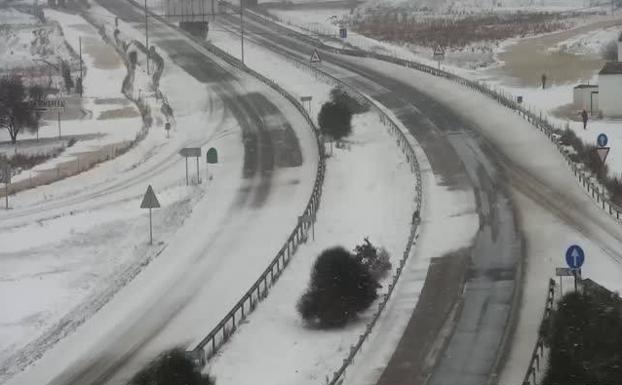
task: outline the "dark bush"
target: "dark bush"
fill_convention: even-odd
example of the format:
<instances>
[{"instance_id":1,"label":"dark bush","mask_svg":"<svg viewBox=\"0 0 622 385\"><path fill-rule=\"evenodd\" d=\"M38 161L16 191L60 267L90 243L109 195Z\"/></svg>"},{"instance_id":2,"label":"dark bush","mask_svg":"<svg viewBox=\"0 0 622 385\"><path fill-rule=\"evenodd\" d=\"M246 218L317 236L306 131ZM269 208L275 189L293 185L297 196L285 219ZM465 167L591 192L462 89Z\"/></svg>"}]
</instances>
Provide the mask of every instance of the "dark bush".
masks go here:
<instances>
[{"instance_id":1,"label":"dark bush","mask_svg":"<svg viewBox=\"0 0 622 385\"><path fill-rule=\"evenodd\" d=\"M340 87L336 87L331 90L330 97L332 102L343 105L347 106L353 114L360 114L369 111L369 105L353 97L342 88Z\"/></svg>"},{"instance_id":2,"label":"dark bush","mask_svg":"<svg viewBox=\"0 0 622 385\"><path fill-rule=\"evenodd\" d=\"M134 376L128 385L214 385L215 381L207 375L203 375L190 359L186 357L184 351L176 349L164 353L149 365Z\"/></svg>"},{"instance_id":3,"label":"dark bush","mask_svg":"<svg viewBox=\"0 0 622 385\"><path fill-rule=\"evenodd\" d=\"M622 384L622 307L619 300L610 296L591 293L572 293L565 296L560 302L558 308L553 315L550 327L551 334L548 343L550 347L549 364L543 385L564 384Z\"/></svg>"},{"instance_id":4,"label":"dark bush","mask_svg":"<svg viewBox=\"0 0 622 385\"><path fill-rule=\"evenodd\" d=\"M604 45L601 50L601 55L604 60L609 61L617 61L618 59L618 46L617 41L614 40Z\"/></svg>"},{"instance_id":5,"label":"dark bush","mask_svg":"<svg viewBox=\"0 0 622 385\"><path fill-rule=\"evenodd\" d=\"M383 248L378 249L365 237L363 244L356 246L354 250L354 256L357 261L367 268L367 269L375 280L378 281L384 277L391 268L390 256L387 251Z\"/></svg>"},{"instance_id":6,"label":"dark bush","mask_svg":"<svg viewBox=\"0 0 622 385\"><path fill-rule=\"evenodd\" d=\"M352 130L351 121L352 117L352 113L347 105L340 103L336 103L331 101L324 104L321 109L318 118L320 129L323 135L325 135L335 140L339 140L351 134Z\"/></svg>"},{"instance_id":7,"label":"dark bush","mask_svg":"<svg viewBox=\"0 0 622 385\"><path fill-rule=\"evenodd\" d=\"M380 286L364 265L357 260L353 255L343 248L337 247L323 252L316 261L313 268L309 287L297 304L297 308L303 319L313 326L324 328L340 327L356 317L358 313L367 309L377 297L377 290Z\"/></svg>"}]
</instances>

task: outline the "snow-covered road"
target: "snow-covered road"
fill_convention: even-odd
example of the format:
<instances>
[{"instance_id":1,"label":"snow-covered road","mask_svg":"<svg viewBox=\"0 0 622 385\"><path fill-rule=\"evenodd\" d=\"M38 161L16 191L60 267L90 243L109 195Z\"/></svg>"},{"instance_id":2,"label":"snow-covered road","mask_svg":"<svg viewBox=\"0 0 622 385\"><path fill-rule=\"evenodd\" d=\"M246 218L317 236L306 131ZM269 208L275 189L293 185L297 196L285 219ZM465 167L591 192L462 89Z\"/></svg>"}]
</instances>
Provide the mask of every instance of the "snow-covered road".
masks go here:
<instances>
[{"instance_id":1,"label":"snow-covered road","mask_svg":"<svg viewBox=\"0 0 622 385\"><path fill-rule=\"evenodd\" d=\"M475 190L480 216L480 231L471 254L471 265L467 275L465 295L455 299L465 304L455 317L455 324L433 372L424 373L432 383L484 383L492 376L497 376L504 362L499 360L511 349L508 338L521 345L524 358L512 349L513 366L524 369L533 344L525 350L523 341L535 336L532 324L521 319L540 319L537 311L543 304L547 280L543 275L552 276L555 266L563 265L562 256L569 242L578 242L594 252L593 266L585 272L612 289L619 289L614 280L622 273L620 265L620 226L601 211L581 189L556 150L548 141L519 117L482 95L476 94L449 81L376 60L341 56L320 50L323 60L321 69L368 94L394 111L423 146L436 174L452 187ZM304 63L311 55L313 47L290 37L282 29L275 31L251 20L245 27L253 33L250 38L269 49ZM525 268L530 272L537 271L541 273L526 278L527 284L521 303L517 284L522 281L519 272ZM541 226L556 234L555 238L547 237L545 232L534 230L531 218L536 216L544 221ZM520 316L519 331L512 338L509 333ZM225 27L234 29L237 22L231 18ZM515 372L508 383L521 381ZM376 375L368 380L373 384L378 375L378 368L374 368ZM412 384L413 376L406 376L402 380ZM394 362L395 367L404 362Z\"/></svg>"},{"instance_id":2,"label":"snow-covered road","mask_svg":"<svg viewBox=\"0 0 622 385\"><path fill-rule=\"evenodd\" d=\"M176 126L169 141L162 132L153 132L133 150L86 173L18 195L14 208L2 220L3 235L18 231L15 242L28 242L34 223L40 223L50 243L60 240L57 259L64 260L65 244L76 243L76 250L81 249L79 239L98 237L97 247L104 251L106 259L122 257L125 262L115 270L90 272L101 282L95 289L75 299L74 308L24 348L16 350L2 365L1 380L13 384L71 384L119 383L164 349L179 344L190 343L211 329L266 267L296 225L313 189L318 160L316 140L305 119L282 96L240 71L233 69L165 25L153 21L150 26L153 46L165 57L166 65L160 87L175 110ZM202 184L185 188L184 161L177 153L182 147L213 147L220 151L219 165L210 167L211 178L207 178L202 164ZM123 33L139 38L144 15L123 1L103 1L104 8L94 5L88 11L93 19L103 21L109 29L114 21L113 12L119 14ZM148 220L138 206L147 184L152 184L164 208L155 212L155 246L147 246ZM11 292L2 290L2 302L15 308L19 303L18 291L30 288L34 297L45 295L41 290L50 290L49 285L34 287L30 284ZM11 269L11 260L20 261L29 253L26 246L21 253L2 260L3 268ZM77 254L71 263L94 263ZM100 251L82 249L82 253L103 257Z\"/></svg>"}]
</instances>

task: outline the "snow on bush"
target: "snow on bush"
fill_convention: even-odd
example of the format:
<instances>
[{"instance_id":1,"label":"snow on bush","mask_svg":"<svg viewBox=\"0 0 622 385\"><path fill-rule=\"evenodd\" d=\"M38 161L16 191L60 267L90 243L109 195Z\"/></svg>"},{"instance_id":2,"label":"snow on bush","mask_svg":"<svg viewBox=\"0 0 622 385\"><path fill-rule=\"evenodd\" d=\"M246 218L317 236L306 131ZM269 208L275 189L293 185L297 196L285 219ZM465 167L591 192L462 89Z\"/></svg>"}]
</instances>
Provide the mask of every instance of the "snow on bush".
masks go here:
<instances>
[{"instance_id":1,"label":"snow on bush","mask_svg":"<svg viewBox=\"0 0 622 385\"><path fill-rule=\"evenodd\" d=\"M364 264L348 251L341 247L337 247L323 251L313 266L309 287L300 299L297 305L297 309L304 320L311 326L322 328L330 328L341 327L355 318L361 312L367 309L377 299L377 290L380 286Z\"/></svg>"},{"instance_id":2,"label":"snow on bush","mask_svg":"<svg viewBox=\"0 0 622 385\"><path fill-rule=\"evenodd\" d=\"M185 354L183 350L176 349L164 353L145 368L134 376L128 385L215 385L214 380L208 376L202 374L200 370Z\"/></svg>"}]
</instances>

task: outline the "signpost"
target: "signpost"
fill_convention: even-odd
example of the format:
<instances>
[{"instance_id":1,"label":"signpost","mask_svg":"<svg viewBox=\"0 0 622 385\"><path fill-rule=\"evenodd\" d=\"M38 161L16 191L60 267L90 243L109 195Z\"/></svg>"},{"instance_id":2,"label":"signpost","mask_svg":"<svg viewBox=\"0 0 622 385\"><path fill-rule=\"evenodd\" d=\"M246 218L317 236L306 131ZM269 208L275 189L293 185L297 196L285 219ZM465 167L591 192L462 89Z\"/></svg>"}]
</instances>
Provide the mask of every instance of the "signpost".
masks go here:
<instances>
[{"instance_id":1,"label":"signpost","mask_svg":"<svg viewBox=\"0 0 622 385\"><path fill-rule=\"evenodd\" d=\"M5 164L2 166L2 170L0 170L0 178L1 176L0 182L3 182L5 185L5 209L9 209L8 197L9 195L8 187L11 182L11 169L9 164Z\"/></svg>"},{"instance_id":2,"label":"signpost","mask_svg":"<svg viewBox=\"0 0 622 385\"><path fill-rule=\"evenodd\" d=\"M580 277L581 272L581 268L585 261L585 254L583 250L580 246L576 245L571 245L567 250L565 256L566 262L573 274L575 278L575 292L577 289L577 278Z\"/></svg>"},{"instance_id":3,"label":"signpost","mask_svg":"<svg viewBox=\"0 0 622 385\"><path fill-rule=\"evenodd\" d=\"M347 29L344 27L340 27L339 31L339 35L341 39L346 39L347 37Z\"/></svg>"},{"instance_id":4,"label":"signpost","mask_svg":"<svg viewBox=\"0 0 622 385\"><path fill-rule=\"evenodd\" d=\"M319 53L317 49L314 49L310 59L310 62L313 64L318 64L322 61Z\"/></svg>"},{"instance_id":5,"label":"signpost","mask_svg":"<svg viewBox=\"0 0 622 385\"><path fill-rule=\"evenodd\" d=\"M150 244L154 243L153 242L152 231L152 208L160 208L160 205L151 185L149 185L141 203L141 209L149 209L149 224Z\"/></svg>"},{"instance_id":6,"label":"signpost","mask_svg":"<svg viewBox=\"0 0 622 385\"><path fill-rule=\"evenodd\" d=\"M607 135L601 133L598 137L597 139L597 143L598 147L597 146L596 151L600 159L603 164L605 163L607 158L610 151L610 147L607 147L608 142L608 138Z\"/></svg>"},{"instance_id":7,"label":"signpost","mask_svg":"<svg viewBox=\"0 0 622 385\"><path fill-rule=\"evenodd\" d=\"M445 51L439 44L435 49L433 55L433 59L437 61L438 63L438 67L440 70L441 62L445 60Z\"/></svg>"},{"instance_id":8,"label":"signpost","mask_svg":"<svg viewBox=\"0 0 622 385\"><path fill-rule=\"evenodd\" d=\"M197 183L200 183L199 159L202 154L200 146L195 148L184 148L178 153L185 158L186 162L186 185L190 184L189 183L188 166L188 157L196 157L197 173Z\"/></svg>"},{"instance_id":9,"label":"signpost","mask_svg":"<svg viewBox=\"0 0 622 385\"><path fill-rule=\"evenodd\" d=\"M209 149L206 154L206 160L207 164L217 164L218 162L218 153L216 149L212 147L212 148Z\"/></svg>"},{"instance_id":10,"label":"signpost","mask_svg":"<svg viewBox=\"0 0 622 385\"><path fill-rule=\"evenodd\" d=\"M305 223L310 224L312 227L312 240L314 240L314 233L315 235L314 229L314 225L316 218L315 214L309 214L311 215L307 215L299 216L299 222L300 224Z\"/></svg>"},{"instance_id":11,"label":"signpost","mask_svg":"<svg viewBox=\"0 0 622 385\"><path fill-rule=\"evenodd\" d=\"M171 126L170 122L166 122L164 127L166 131L167 138L170 138L170 134Z\"/></svg>"}]
</instances>

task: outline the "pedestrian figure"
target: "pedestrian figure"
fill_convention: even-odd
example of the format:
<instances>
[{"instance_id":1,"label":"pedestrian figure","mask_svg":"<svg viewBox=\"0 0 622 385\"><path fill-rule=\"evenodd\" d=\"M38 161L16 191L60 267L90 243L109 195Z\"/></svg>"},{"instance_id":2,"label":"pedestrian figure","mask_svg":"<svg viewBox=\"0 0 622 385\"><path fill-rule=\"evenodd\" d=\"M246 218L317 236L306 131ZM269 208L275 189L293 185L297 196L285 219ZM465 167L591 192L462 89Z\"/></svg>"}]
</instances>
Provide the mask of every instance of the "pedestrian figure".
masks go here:
<instances>
[{"instance_id":1,"label":"pedestrian figure","mask_svg":"<svg viewBox=\"0 0 622 385\"><path fill-rule=\"evenodd\" d=\"M547 77L545 73L543 73L541 78L542 86L543 91L546 87L546 83Z\"/></svg>"},{"instance_id":2,"label":"pedestrian figure","mask_svg":"<svg viewBox=\"0 0 622 385\"><path fill-rule=\"evenodd\" d=\"M588 114L585 109L581 113L582 120L583 122L584 130L586 130L587 126L588 118Z\"/></svg>"}]
</instances>

